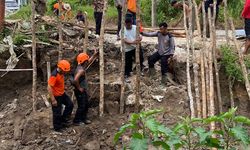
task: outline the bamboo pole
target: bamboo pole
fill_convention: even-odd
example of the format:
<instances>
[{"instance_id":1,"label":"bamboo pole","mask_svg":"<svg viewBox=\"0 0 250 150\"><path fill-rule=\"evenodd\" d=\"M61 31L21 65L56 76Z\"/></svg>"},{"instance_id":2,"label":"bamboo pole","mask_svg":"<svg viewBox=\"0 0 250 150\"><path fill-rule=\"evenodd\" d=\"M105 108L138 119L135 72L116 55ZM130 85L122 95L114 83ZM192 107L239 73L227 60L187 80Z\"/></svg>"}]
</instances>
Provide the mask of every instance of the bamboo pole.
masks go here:
<instances>
[{"instance_id":1,"label":"bamboo pole","mask_svg":"<svg viewBox=\"0 0 250 150\"><path fill-rule=\"evenodd\" d=\"M233 82L231 77L229 77L228 80L229 86L230 100L230 104L231 108L234 108L235 106L233 92L232 87L233 89Z\"/></svg>"},{"instance_id":2,"label":"bamboo pole","mask_svg":"<svg viewBox=\"0 0 250 150\"><path fill-rule=\"evenodd\" d=\"M4 28L5 16L5 0L1 0L0 3L0 32L2 32Z\"/></svg>"},{"instance_id":3,"label":"bamboo pole","mask_svg":"<svg viewBox=\"0 0 250 150\"><path fill-rule=\"evenodd\" d=\"M58 53L59 51L58 56L58 61L62 59L63 54L62 47L63 43L63 39L62 24L62 20L61 22L62 16L62 0L59 0L59 7L58 22L58 26L59 38L59 42Z\"/></svg>"},{"instance_id":4,"label":"bamboo pole","mask_svg":"<svg viewBox=\"0 0 250 150\"><path fill-rule=\"evenodd\" d=\"M222 103L221 92L220 85L219 70L217 60L217 53L218 53L216 49L216 44L217 46L216 39L216 15L214 14L218 13L216 11L216 7L214 7L213 12L214 10L213 15L212 32L210 32L214 35L212 35L213 49L212 47L213 53L213 59L215 72L216 82L217 97L218 101L219 110L219 114L221 114L223 111L222 107ZM216 1L214 1L214 6L216 6Z\"/></svg>"},{"instance_id":5,"label":"bamboo pole","mask_svg":"<svg viewBox=\"0 0 250 150\"><path fill-rule=\"evenodd\" d=\"M124 113L124 108L125 100L124 96L125 88L125 79L124 75L125 71L125 50L124 33L124 29L125 17L127 9L127 3L124 2L122 9L122 13L121 30L121 51L122 55L121 68L121 74L120 72L121 80L121 87L120 104L120 114Z\"/></svg>"},{"instance_id":6,"label":"bamboo pole","mask_svg":"<svg viewBox=\"0 0 250 150\"><path fill-rule=\"evenodd\" d=\"M209 116L214 116L215 114L214 97L214 85L213 68L213 50L210 50L209 53L209 77L210 81L209 84L210 82L209 86L210 84L209 99L210 103L209 108L210 111ZM209 23L210 37L213 38L212 36L214 31L212 25L211 11L212 10L208 9L208 17ZM215 122L211 122L210 126L210 130L213 131L215 130ZM216 39L212 39L212 44L214 44L214 40ZM212 48L213 49L214 45Z\"/></svg>"},{"instance_id":7,"label":"bamboo pole","mask_svg":"<svg viewBox=\"0 0 250 150\"><path fill-rule=\"evenodd\" d=\"M135 108L136 112L139 112L139 107L140 91L140 68L141 70L140 65L140 43L137 43L136 48L136 75L135 92ZM140 20L140 0L136 0L136 20ZM138 21L136 21L136 38L139 39L140 35L140 22Z\"/></svg>"},{"instance_id":8,"label":"bamboo pole","mask_svg":"<svg viewBox=\"0 0 250 150\"><path fill-rule=\"evenodd\" d=\"M183 5L184 21L184 25L187 37L187 43L186 41L187 49L187 58L186 62L187 61L186 65L187 79L187 83L188 95L190 104L191 118L194 118L195 117L194 106L192 91L191 85L190 68L190 33L189 35L190 29L192 33L192 28L189 28L189 32L187 26L187 22L185 6L185 1L183 0Z\"/></svg>"},{"instance_id":9,"label":"bamboo pole","mask_svg":"<svg viewBox=\"0 0 250 150\"><path fill-rule=\"evenodd\" d=\"M32 107L34 112L36 112L37 96L36 97L37 87L37 72L36 55L36 38L35 31L36 33L35 18L35 4L34 0L31 1L32 9L32 14L31 18L32 26L32 64L33 72L32 89L32 95L33 103L33 107Z\"/></svg>"},{"instance_id":10,"label":"bamboo pole","mask_svg":"<svg viewBox=\"0 0 250 150\"><path fill-rule=\"evenodd\" d=\"M47 63L47 79L48 81L51 75L51 65L49 60Z\"/></svg>"},{"instance_id":11,"label":"bamboo pole","mask_svg":"<svg viewBox=\"0 0 250 150\"><path fill-rule=\"evenodd\" d=\"M100 63L99 61L100 65L100 96L99 111L99 115L102 116L103 116L104 112L104 46L103 48L104 40L104 31L106 19L107 0L104 0L104 4L102 20L100 35L99 44L99 57Z\"/></svg>"},{"instance_id":12,"label":"bamboo pole","mask_svg":"<svg viewBox=\"0 0 250 150\"><path fill-rule=\"evenodd\" d=\"M206 109L207 107L206 102L207 104L206 93L206 84L205 79L206 81L205 71L206 57L204 53L205 53L206 47L206 20L205 13L204 2L202 2L202 11L203 27L203 34L202 43L203 47L200 52L201 52L201 58L200 56L201 60L201 82L202 94L201 92L202 98L202 116L203 118L207 118L207 109Z\"/></svg>"},{"instance_id":13,"label":"bamboo pole","mask_svg":"<svg viewBox=\"0 0 250 150\"><path fill-rule=\"evenodd\" d=\"M236 39L235 34L235 29L234 24L232 18L230 18L230 23L232 32L232 36L235 44L236 46L237 52L238 50L239 59L241 66L241 67L243 74L245 82L245 85L248 95L250 101L250 85L248 77L248 74L246 66L244 62L244 58L242 52L241 52L239 44Z\"/></svg>"},{"instance_id":14,"label":"bamboo pole","mask_svg":"<svg viewBox=\"0 0 250 150\"><path fill-rule=\"evenodd\" d=\"M156 26L156 9L157 3L156 5L157 1L155 0L151 0L151 5L152 3L151 10L151 26L154 27Z\"/></svg>"},{"instance_id":15,"label":"bamboo pole","mask_svg":"<svg viewBox=\"0 0 250 150\"><path fill-rule=\"evenodd\" d=\"M227 0L222 1L224 2L224 21L225 25L226 39L227 44L229 44L230 41L229 40L228 27L228 19L227 6Z\"/></svg>"},{"instance_id":16,"label":"bamboo pole","mask_svg":"<svg viewBox=\"0 0 250 150\"><path fill-rule=\"evenodd\" d=\"M193 4L195 12L195 15L196 19L195 17L196 21L197 29L199 38L201 38L201 33L202 35L201 30L199 19L199 14L197 5L196 0L192 0L193 2Z\"/></svg>"},{"instance_id":17,"label":"bamboo pole","mask_svg":"<svg viewBox=\"0 0 250 150\"><path fill-rule=\"evenodd\" d=\"M196 104L197 110L197 117L200 118L201 116L201 106L200 99L199 82L198 73L199 65L195 62L195 58L193 57L195 57L194 52L195 54L194 47L194 42L192 28L193 28L193 24L192 19L193 21L193 16L192 14L194 13L190 13L189 20L189 25L190 43L192 52L190 57L192 58L193 65L194 81L195 97ZM193 5L191 0L189 0L189 7L193 7ZM194 11L193 8L192 11Z\"/></svg>"},{"instance_id":18,"label":"bamboo pole","mask_svg":"<svg viewBox=\"0 0 250 150\"><path fill-rule=\"evenodd\" d=\"M85 23L84 34L85 36L84 35L84 40L83 44L84 42L83 48L83 52L87 53L85 52L87 52L88 44L88 37L89 27L87 26L89 26L87 13L85 11L84 13Z\"/></svg>"}]
</instances>

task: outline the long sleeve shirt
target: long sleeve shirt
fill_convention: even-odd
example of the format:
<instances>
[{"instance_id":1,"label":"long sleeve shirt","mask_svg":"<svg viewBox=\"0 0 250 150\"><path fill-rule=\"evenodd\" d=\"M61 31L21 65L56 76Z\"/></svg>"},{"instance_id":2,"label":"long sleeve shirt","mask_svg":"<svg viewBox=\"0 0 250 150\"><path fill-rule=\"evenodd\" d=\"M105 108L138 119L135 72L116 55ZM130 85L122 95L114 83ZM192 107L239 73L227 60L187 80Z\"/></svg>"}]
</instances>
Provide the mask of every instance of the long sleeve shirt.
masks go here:
<instances>
[{"instance_id":1,"label":"long sleeve shirt","mask_svg":"<svg viewBox=\"0 0 250 150\"><path fill-rule=\"evenodd\" d=\"M175 51L175 44L174 39L171 34L163 35L162 33L158 32L153 32L147 33L143 32L142 34L143 36L152 37L158 37L158 53L161 55L173 55Z\"/></svg>"},{"instance_id":2,"label":"long sleeve shirt","mask_svg":"<svg viewBox=\"0 0 250 150\"><path fill-rule=\"evenodd\" d=\"M246 0L245 3L244 8L242 12L242 17L246 19L250 19L250 0Z\"/></svg>"},{"instance_id":3,"label":"long sleeve shirt","mask_svg":"<svg viewBox=\"0 0 250 150\"><path fill-rule=\"evenodd\" d=\"M94 8L94 12L103 12L104 4L104 0L94 0L93 2Z\"/></svg>"}]
</instances>

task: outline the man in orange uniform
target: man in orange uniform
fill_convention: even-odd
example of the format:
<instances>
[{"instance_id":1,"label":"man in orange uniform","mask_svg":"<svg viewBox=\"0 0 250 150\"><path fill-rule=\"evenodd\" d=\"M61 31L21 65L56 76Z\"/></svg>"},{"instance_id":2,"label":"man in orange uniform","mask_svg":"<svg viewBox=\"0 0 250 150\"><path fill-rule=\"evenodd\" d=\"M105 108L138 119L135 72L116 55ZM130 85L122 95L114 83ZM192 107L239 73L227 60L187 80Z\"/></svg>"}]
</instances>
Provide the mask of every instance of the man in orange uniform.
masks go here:
<instances>
[{"instance_id":1,"label":"man in orange uniform","mask_svg":"<svg viewBox=\"0 0 250 150\"><path fill-rule=\"evenodd\" d=\"M245 48L243 52L243 54L247 54L248 49L249 51L250 45L250 0L246 0L245 3L245 4L244 8L242 12L242 16L245 20L245 29L246 37Z\"/></svg>"},{"instance_id":2,"label":"man in orange uniform","mask_svg":"<svg viewBox=\"0 0 250 150\"><path fill-rule=\"evenodd\" d=\"M71 100L68 95L65 94L64 81L64 74L65 74L70 71L70 63L66 60L60 60L57 65L57 68L52 72L51 76L48 81L48 90L50 97L52 106L53 116L53 122L54 130L60 132L63 128L64 127L68 125L69 121L73 108L73 104ZM65 109L63 113L62 112L62 104L65 105Z\"/></svg>"},{"instance_id":3,"label":"man in orange uniform","mask_svg":"<svg viewBox=\"0 0 250 150\"><path fill-rule=\"evenodd\" d=\"M85 53L80 53L77 57L78 66L77 66L73 72L74 72L74 79L73 84L75 88L74 91L77 101L78 106L73 123L76 125L90 124L92 122L87 118L88 108L88 96L87 91L88 89L86 77L86 69L90 61L91 63L93 59L99 53L95 52L93 56L90 58L88 57L90 56Z\"/></svg>"},{"instance_id":4,"label":"man in orange uniform","mask_svg":"<svg viewBox=\"0 0 250 150\"><path fill-rule=\"evenodd\" d=\"M131 18L133 22L133 25L136 25L136 0L127 0L127 5L128 9L127 7L128 10L126 16L126 18Z\"/></svg>"}]
</instances>

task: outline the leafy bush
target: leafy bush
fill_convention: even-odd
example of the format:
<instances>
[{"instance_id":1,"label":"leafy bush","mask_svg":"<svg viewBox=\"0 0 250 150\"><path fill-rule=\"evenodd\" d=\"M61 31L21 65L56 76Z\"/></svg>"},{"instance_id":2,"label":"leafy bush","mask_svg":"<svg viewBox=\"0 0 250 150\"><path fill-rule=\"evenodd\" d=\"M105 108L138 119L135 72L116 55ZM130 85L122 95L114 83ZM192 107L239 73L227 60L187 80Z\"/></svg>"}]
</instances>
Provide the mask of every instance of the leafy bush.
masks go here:
<instances>
[{"instance_id":1,"label":"leafy bush","mask_svg":"<svg viewBox=\"0 0 250 150\"><path fill-rule=\"evenodd\" d=\"M31 15L31 7L29 4L28 6L24 6L18 11L11 15L6 18L10 19L24 19L25 20L30 19Z\"/></svg>"},{"instance_id":2,"label":"leafy bush","mask_svg":"<svg viewBox=\"0 0 250 150\"><path fill-rule=\"evenodd\" d=\"M25 43L24 39L29 39L26 35L20 34L16 34L13 40L13 44L18 45L23 45Z\"/></svg>"},{"instance_id":3,"label":"leafy bush","mask_svg":"<svg viewBox=\"0 0 250 150\"><path fill-rule=\"evenodd\" d=\"M189 118L180 118L183 120L177 124L171 129L165 126L159 122L155 119L154 115L163 111L159 110L152 110L131 115L128 123L122 126L119 131L115 134L114 138L114 142L117 143L122 135L127 131L125 130L130 130L130 141L129 145L124 145L125 150L127 147L132 150L147 150L149 145L153 145L155 147L160 147L167 150L176 149L186 149L191 150L207 148L215 148L228 150L233 149L242 144L246 147L246 146L250 144L250 139L245 127L242 125L250 125L250 119L243 116L235 116L236 108L232 108L227 112L217 116L212 116L208 118L204 119L196 118L191 119ZM210 122L220 123L223 127L224 130L208 131Z\"/></svg>"}]
</instances>

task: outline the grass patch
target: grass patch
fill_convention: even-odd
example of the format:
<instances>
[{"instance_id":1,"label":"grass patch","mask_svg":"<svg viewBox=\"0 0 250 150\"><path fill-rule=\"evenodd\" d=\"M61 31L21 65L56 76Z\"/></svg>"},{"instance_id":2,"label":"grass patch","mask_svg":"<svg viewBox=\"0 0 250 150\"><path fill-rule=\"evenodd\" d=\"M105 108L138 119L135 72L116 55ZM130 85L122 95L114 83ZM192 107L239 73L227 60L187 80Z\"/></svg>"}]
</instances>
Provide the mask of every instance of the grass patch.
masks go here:
<instances>
[{"instance_id":1,"label":"grass patch","mask_svg":"<svg viewBox=\"0 0 250 150\"><path fill-rule=\"evenodd\" d=\"M241 67L239 60L238 55L234 50L233 47L227 46L229 45L225 45L221 47L222 57L222 64L225 68L226 75L231 78L243 83L244 81L243 73ZM245 56L244 61L247 68L250 68L250 58Z\"/></svg>"},{"instance_id":2,"label":"grass patch","mask_svg":"<svg viewBox=\"0 0 250 150\"><path fill-rule=\"evenodd\" d=\"M10 15L10 16L7 17L7 19L21 19L26 20L30 19L31 15L31 6L29 5L27 6L25 6L20 9L20 10L15 13Z\"/></svg>"}]
</instances>

